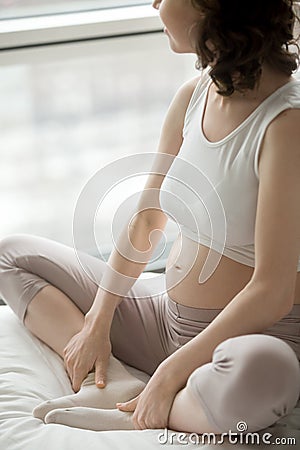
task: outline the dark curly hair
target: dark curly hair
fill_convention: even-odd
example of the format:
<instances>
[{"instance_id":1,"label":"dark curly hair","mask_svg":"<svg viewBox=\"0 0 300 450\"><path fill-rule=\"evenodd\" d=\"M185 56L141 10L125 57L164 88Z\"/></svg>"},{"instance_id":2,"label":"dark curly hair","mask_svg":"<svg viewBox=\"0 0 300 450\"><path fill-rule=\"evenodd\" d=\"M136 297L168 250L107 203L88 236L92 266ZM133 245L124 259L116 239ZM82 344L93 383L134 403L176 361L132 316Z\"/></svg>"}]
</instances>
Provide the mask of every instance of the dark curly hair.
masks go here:
<instances>
[{"instance_id":1,"label":"dark curly hair","mask_svg":"<svg viewBox=\"0 0 300 450\"><path fill-rule=\"evenodd\" d=\"M260 79L262 63L267 63L274 68L290 76L297 69L299 61L299 48L293 35L296 20L299 20L295 11L295 0L252 0L246 4L241 0L191 0L192 5L203 13L203 19L197 24L196 47L198 58L196 65L197 69L204 68L211 64L210 76L218 87L218 92L224 96L229 96L235 91L243 92L256 86ZM290 44L296 46L294 51L290 51Z\"/></svg>"}]
</instances>

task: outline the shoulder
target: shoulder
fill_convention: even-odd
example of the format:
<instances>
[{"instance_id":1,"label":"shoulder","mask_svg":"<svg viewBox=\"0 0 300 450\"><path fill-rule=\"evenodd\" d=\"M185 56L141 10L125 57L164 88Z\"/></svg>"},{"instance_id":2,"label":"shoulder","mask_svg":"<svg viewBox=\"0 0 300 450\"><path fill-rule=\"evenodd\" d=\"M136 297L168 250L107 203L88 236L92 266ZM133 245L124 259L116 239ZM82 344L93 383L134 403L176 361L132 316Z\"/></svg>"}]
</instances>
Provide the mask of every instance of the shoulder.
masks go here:
<instances>
[{"instance_id":1,"label":"shoulder","mask_svg":"<svg viewBox=\"0 0 300 450\"><path fill-rule=\"evenodd\" d=\"M173 127L182 135L184 129L189 120L190 114L196 104L199 97L206 85L209 77L207 73L201 71L201 74L187 81L180 86L175 95L169 107L166 118L168 122L172 122Z\"/></svg>"},{"instance_id":2,"label":"shoulder","mask_svg":"<svg viewBox=\"0 0 300 450\"><path fill-rule=\"evenodd\" d=\"M300 103L298 108L288 108L281 112L271 123L269 127L269 133L273 134L276 133L284 131L286 129L293 129L295 126L296 130L294 131L299 131L300 111Z\"/></svg>"},{"instance_id":3,"label":"shoulder","mask_svg":"<svg viewBox=\"0 0 300 450\"><path fill-rule=\"evenodd\" d=\"M175 95L171 103L170 107L175 106L183 111L187 111L186 110L196 89L202 81L202 77L201 75L193 78L183 83L179 88L175 94Z\"/></svg>"},{"instance_id":4,"label":"shoulder","mask_svg":"<svg viewBox=\"0 0 300 450\"><path fill-rule=\"evenodd\" d=\"M268 165L273 161L280 165L282 163L287 159L296 162L300 155L300 148L299 144L300 140L300 108L293 109L287 109L280 113L269 125L266 131L262 146L259 164L259 170L260 174L264 168L268 169Z\"/></svg>"},{"instance_id":5,"label":"shoulder","mask_svg":"<svg viewBox=\"0 0 300 450\"><path fill-rule=\"evenodd\" d=\"M175 95L174 100L179 100L185 109L189 106L194 103L203 90L204 90L211 80L207 69L202 71L199 75L189 80L182 84L178 90Z\"/></svg>"},{"instance_id":6,"label":"shoulder","mask_svg":"<svg viewBox=\"0 0 300 450\"><path fill-rule=\"evenodd\" d=\"M296 139L300 137L300 104L299 108L287 109L281 112L270 124L266 131L266 140L270 141L274 144L279 144L285 142L291 144L293 143L293 138ZM299 147L299 140L296 141L297 147Z\"/></svg>"},{"instance_id":7,"label":"shoulder","mask_svg":"<svg viewBox=\"0 0 300 450\"><path fill-rule=\"evenodd\" d=\"M190 98L193 93L195 89L202 81L202 75L197 75L199 76L194 77L183 83L180 87L178 91L179 92L183 95L184 95L188 98Z\"/></svg>"},{"instance_id":8,"label":"shoulder","mask_svg":"<svg viewBox=\"0 0 300 450\"><path fill-rule=\"evenodd\" d=\"M164 121L162 129L162 137L164 138L167 134L169 138L173 139L177 137L180 141L182 137L182 130L183 130L186 113L194 93L197 87L201 81L201 76L197 76L187 81L181 85L175 94L170 104L166 115Z\"/></svg>"}]
</instances>

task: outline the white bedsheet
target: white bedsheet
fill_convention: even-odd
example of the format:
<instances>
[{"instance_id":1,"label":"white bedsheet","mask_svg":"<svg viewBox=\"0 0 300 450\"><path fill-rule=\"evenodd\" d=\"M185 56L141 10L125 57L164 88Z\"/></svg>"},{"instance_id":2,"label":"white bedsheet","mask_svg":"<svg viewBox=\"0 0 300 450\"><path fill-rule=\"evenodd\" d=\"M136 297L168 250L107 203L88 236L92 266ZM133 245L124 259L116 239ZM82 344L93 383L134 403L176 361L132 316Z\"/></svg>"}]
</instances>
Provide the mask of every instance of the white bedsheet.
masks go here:
<instances>
[{"instance_id":1,"label":"white bedsheet","mask_svg":"<svg viewBox=\"0 0 300 450\"><path fill-rule=\"evenodd\" d=\"M77 429L55 424L46 425L41 421L33 417L31 413L33 408L42 401L72 393L70 382L65 372L61 359L50 349L31 334L15 316L8 306L0 306L0 450L100 450L125 449L151 450L165 447L174 449L179 448L195 448L199 447L183 438L181 444L173 440L174 444L169 443L164 445L159 443L158 436L163 430L123 431L107 431L99 432ZM297 409L274 426L267 430L275 436L296 437L298 443L292 447L296 450L300 448L300 403ZM224 450L229 448L238 449L241 445L232 445L227 443L219 446ZM200 447L204 449L216 447L208 444ZM276 444L277 449L282 447ZM260 447L265 448L262 443Z\"/></svg>"}]
</instances>

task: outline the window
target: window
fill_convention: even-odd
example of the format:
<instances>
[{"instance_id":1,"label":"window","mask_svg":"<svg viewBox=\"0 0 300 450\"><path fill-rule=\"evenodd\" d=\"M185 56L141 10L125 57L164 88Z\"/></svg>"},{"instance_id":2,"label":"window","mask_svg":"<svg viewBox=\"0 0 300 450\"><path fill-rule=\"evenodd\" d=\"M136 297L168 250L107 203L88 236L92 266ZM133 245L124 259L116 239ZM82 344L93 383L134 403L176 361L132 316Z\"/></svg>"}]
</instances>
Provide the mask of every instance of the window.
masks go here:
<instances>
[{"instance_id":1,"label":"window","mask_svg":"<svg viewBox=\"0 0 300 450\"><path fill-rule=\"evenodd\" d=\"M69 42L73 43L103 39L145 34L162 31L162 25L159 19L157 11L149 4L133 6L128 7L90 10L75 12L66 12L59 14L51 14L0 20L0 41L1 61L8 56L14 57L15 60L19 56L20 52L16 53L20 49L34 48L44 46L51 46L54 44L65 44ZM7 50L13 51L14 55L7 55Z\"/></svg>"},{"instance_id":2,"label":"window","mask_svg":"<svg viewBox=\"0 0 300 450\"><path fill-rule=\"evenodd\" d=\"M0 19L8 19L24 17L37 16L45 14L52 14L83 11L112 8L133 6L149 4L152 2L145 0L87 0L84 2L81 0L72 0L68 1L54 0L0 0Z\"/></svg>"},{"instance_id":3,"label":"window","mask_svg":"<svg viewBox=\"0 0 300 450\"><path fill-rule=\"evenodd\" d=\"M3 57L0 72L0 151L1 155L0 176L0 205L1 209L0 238L13 233L31 233L51 238L72 246L72 222L74 210L79 194L87 182L95 172L116 159L130 154L156 151L161 125L171 99L181 83L198 74L194 68L195 55L176 55L170 51L166 37L161 33L150 34L26 49L18 52L9 52ZM101 214L97 216L96 231L98 244L109 251L111 245L110 228L113 215L122 194L127 195L134 189L142 187L142 183L135 186L125 184L114 191L103 206ZM90 249L82 229L81 249L93 253L94 249ZM167 230L171 238L175 230L171 223Z\"/></svg>"}]
</instances>

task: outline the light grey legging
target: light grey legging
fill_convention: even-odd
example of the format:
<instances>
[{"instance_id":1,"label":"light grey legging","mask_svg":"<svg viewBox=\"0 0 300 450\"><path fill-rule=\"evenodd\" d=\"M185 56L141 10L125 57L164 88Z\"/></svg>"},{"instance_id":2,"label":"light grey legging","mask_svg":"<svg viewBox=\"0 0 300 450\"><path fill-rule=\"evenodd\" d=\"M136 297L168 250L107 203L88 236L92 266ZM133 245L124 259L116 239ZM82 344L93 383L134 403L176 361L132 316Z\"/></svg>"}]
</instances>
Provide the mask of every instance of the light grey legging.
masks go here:
<instances>
[{"instance_id":1,"label":"light grey legging","mask_svg":"<svg viewBox=\"0 0 300 450\"><path fill-rule=\"evenodd\" d=\"M300 391L300 305L296 305L288 315L262 334L254 334L235 337L222 342L214 351L212 361L196 369L189 378L187 383L205 411L210 422L221 432L236 431L236 424L242 420L248 424L248 431L256 431L266 428L291 411L297 402ZM174 302L168 295L165 289L163 277L154 277L150 283L137 282L116 309L111 329L112 352L117 358L151 375L162 361L200 332L219 314L220 310L187 307ZM50 284L58 288L68 296L84 314L91 308L98 286L93 280L96 274L102 274L105 268L105 262L85 253L81 253L81 262L84 258L85 271L79 262L74 249L55 241L41 237L23 234L8 236L0 241L0 295L23 322L27 307L32 298L44 287Z\"/></svg>"}]
</instances>

